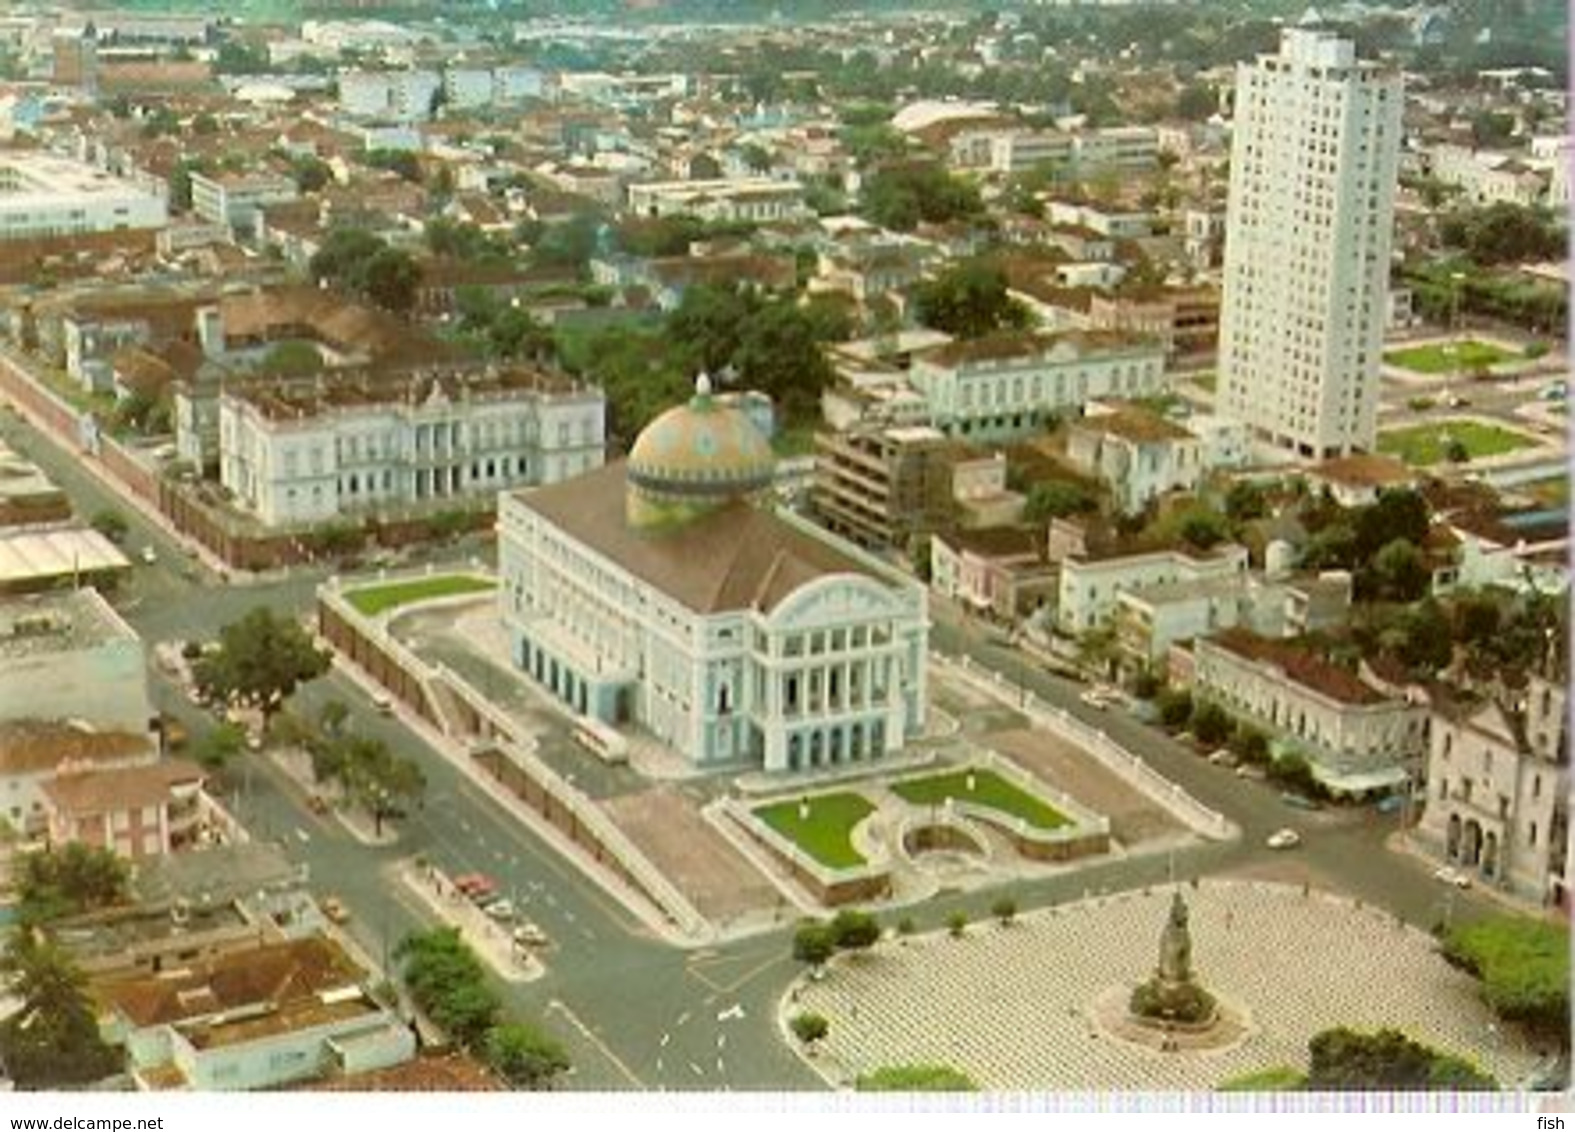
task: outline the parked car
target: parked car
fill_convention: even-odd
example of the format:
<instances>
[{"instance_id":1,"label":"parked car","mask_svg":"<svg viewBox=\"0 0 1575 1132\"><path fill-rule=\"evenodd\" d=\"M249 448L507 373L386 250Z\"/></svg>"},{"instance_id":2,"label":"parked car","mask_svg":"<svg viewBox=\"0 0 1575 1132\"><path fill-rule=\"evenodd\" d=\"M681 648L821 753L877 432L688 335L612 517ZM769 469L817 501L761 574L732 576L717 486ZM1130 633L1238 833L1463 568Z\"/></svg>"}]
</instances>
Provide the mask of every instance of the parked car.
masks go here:
<instances>
[{"instance_id":1,"label":"parked car","mask_svg":"<svg viewBox=\"0 0 1575 1132\"><path fill-rule=\"evenodd\" d=\"M1451 392L1444 399L1446 407L1453 409L1457 409L1470 406L1471 402L1469 399L1457 393Z\"/></svg>"},{"instance_id":2,"label":"parked car","mask_svg":"<svg viewBox=\"0 0 1575 1132\"><path fill-rule=\"evenodd\" d=\"M382 693L377 693L372 698L372 703L375 710L380 714L385 715L389 715L393 713L394 708L392 699L386 694Z\"/></svg>"},{"instance_id":3,"label":"parked car","mask_svg":"<svg viewBox=\"0 0 1575 1132\"><path fill-rule=\"evenodd\" d=\"M341 901L336 896L326 896L319 902L324 914L332 923L343 924L349 920L350 914Z\"/></svg>"},{"instance_id":4,"label":"parked car","mask_svg":"<svg viewBox=\"0 0 1575 1132\"><path fill-rule=\"evenodd\" d=\"M474 899L477 892L484 892L490 894L496 891L496 884L492 879L481 873L462 874L454 879L455 888L461 893Z\"/></svg>"},{"instance_id":5,"label":"parked car","mask_svg":"<svg viewBox=\"0 0 1575 1132\"><path fill-rule=\"evenodd\" d=\"M1220 748L1211 753L1208 757L1208 762L1214 765L1230 768L1238 766L1239 761L1236 755L1226 748Z\"/></svg>"},{"instance_id":6,"label":"parked car","mask_svg":"<svg viewBox=\"0 0 1575 1132\"><path fill-rule=\"evenodd\" d=\"M1265 772L1262 768L1249 764L1243 764L1236 767L1235 772L1236 776L1244 779L1263 780L1267 777Z\"/></svg>"},{"instance_id":7,"label":"parked car","mask_svg":"<svg viewBox=\"0 0 1575 1132\"><path fill-rule=\"evenodd\" d=\"M1434 879L1447 884L1463 889L1471 888L1472 883L1471 877L1466 873L1445 865L1434 872Z\"/></svg>"},{"instance_id":8,"label":"parked car","mask_svg":"<svg viewBox=\"0 0 1575 1132\"><path fill-rule=\"evenodd\" d=\"M142 547L140 553L140 557L143 563L150 565L155 564L158 560L155 548L150 545Z\"/></svg>"},{"instance_id":9,"label":"parked car","mask_svg":"<svg viewBox=\"0 0 1575 1132\"><path fill-rule=\"evenodd\" d=\"M512 937L516 944L528 947L545 947L549 942L548 938L539 926L529 921L523 921L513 930Z\"/></svg>"},{"instance_id":10,"label":"parked car","mask_svg":"<svg viewBox=\"0 0 1575 1132\"><path fill-rule=\"evenodd\" d=\"M1561 401L1566 399L1568 391L1567 383L1560 381L1554 381L1543 387L1540 393L1541 399L1552 401Z\"/></svg>"},{"instance_id":11,"label":"parked car","mask_svg":"<svg viewBox=\"0 0 1575 1132\"><path fill-rule=\"evenodd\" d=\"M1295 830L1288 828L1282 828L1269 836L1266 841L1267 847L1278 850L1294 848L1300 844L1301 840L1300 836Z\"/></svg>"},{"instance_id":12,"label":"parked car","mask_svg":"<svg viewBox=\"0 0 1575 1132\"><path fill-rule=\"evenodd\" d=\"M510 900L504 899L492 902L486 905L483 910L489 917L501 921L507 921L513 918L515 911L514 906Z\"/></svg>"},{"instance_id":13,"label":"parked car","mask_svg":"<svg viewBox=\"0 0 1575 1132\"><path fill-rule=\"evenodd\" d=\"M1322 804L1316 800L1293 792L1285 792L1280 795L1281 801L1290 807L1306 810L1322 810Z\"/></svg>"}]
</instances>

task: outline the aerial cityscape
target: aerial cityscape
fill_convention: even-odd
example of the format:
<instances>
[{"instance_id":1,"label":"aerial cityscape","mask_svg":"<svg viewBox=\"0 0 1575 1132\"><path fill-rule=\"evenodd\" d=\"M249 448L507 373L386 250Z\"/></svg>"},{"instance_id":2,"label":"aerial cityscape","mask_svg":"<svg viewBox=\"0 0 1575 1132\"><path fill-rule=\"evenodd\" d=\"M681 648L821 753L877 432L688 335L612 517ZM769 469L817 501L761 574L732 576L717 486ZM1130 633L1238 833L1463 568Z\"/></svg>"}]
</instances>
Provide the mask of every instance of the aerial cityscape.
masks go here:
<instances>
[{"instance_id":1,"label":"aerial cityscape","mask_svg":"<svg viewBox=\"0 0 1575 1132\"><path fill-rule=\"evenodd\" d=\"M1568 15L1558 0L843 2L823 0L259 0L226 6L126 1L121 7L13 2L0 11L0 1092L264 1092L1562 1092L1570 1084Z\"/></svg>"}]
</instances>

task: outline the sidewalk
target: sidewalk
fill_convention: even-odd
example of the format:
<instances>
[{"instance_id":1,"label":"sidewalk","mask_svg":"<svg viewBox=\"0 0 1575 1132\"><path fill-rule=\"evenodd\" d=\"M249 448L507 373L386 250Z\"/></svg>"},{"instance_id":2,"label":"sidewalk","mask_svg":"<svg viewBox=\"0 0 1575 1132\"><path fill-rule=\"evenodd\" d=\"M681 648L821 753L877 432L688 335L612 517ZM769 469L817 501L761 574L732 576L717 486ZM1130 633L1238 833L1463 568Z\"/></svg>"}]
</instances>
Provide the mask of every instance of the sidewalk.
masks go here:
<instances>
[{"instance_id":1,"label":"sidewalk","mask_svg":"<svg viewBox=\"0 0 1575 1132\"><path fill-rule=\"evenodd\" d=\"M1488 883L1477 883L1475 879L1471 887L1459 891L1476 896L1484 897L1500 906L1506 911L1559 923L1569 923L1570 912L1555 907L1538 903ZM1385 848L1391 852L1409 857L1430 869L1442 868L1447 862L1431 853L1407 831L1396 831L1385 838Z\"/></svg>"}]
</instances>

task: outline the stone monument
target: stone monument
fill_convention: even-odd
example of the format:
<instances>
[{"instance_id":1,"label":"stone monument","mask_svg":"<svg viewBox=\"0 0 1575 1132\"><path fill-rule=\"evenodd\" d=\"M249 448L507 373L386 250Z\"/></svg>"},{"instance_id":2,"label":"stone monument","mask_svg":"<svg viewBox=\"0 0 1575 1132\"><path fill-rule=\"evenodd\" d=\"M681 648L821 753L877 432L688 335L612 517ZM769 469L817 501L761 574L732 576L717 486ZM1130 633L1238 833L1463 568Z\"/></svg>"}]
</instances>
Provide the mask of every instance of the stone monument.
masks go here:
<instances>
[{"instance_id":1,"label":"stone monument","mask_svg":"<svg viewBox=\"0 0 1575 1132\"><path fill-rule=\"evenodd\" d=\"M1132 992L1128 1008L1135 1019L1149 1025L1185 1028L1205 1028L1215 1022L1218 1009L1214 997L1197 984L1192 967L1192 950L1188 908L1180 892L1174 895L1167 922L1161 933L1159 962L1154 975Z\"/></svg>"}]
</instances>

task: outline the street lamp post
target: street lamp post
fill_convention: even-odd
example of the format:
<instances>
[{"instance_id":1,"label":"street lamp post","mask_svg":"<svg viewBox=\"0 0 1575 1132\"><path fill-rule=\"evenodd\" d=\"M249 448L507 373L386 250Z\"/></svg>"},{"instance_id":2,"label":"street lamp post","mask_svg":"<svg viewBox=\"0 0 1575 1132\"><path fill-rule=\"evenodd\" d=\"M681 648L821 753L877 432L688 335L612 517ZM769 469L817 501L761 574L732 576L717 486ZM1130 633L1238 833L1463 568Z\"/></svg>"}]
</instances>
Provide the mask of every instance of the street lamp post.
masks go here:
<instances>
[{"instance_id":1,"label":"street lamp post","mask_svg":"<svg viewBox=\"0 0 1575 1132\"><path fill-rule=\"evenodd\" d=\"M1451 370L1452 384L1458 384L1460 373L1460 355L1461 351L1460 330L1460 303L1462 286L1466 277L1462 271L1451 272L1451 308L1450 329Z\"/></svg>"}]
</instances>

